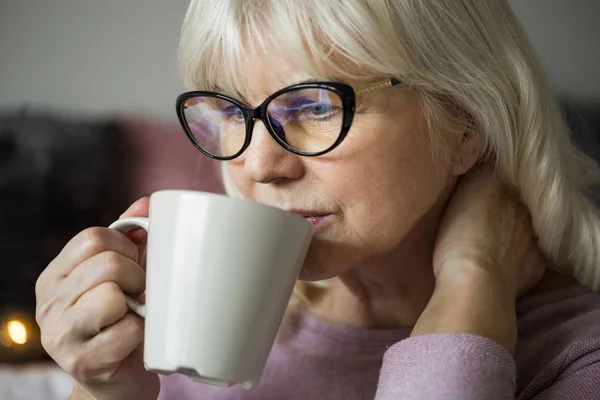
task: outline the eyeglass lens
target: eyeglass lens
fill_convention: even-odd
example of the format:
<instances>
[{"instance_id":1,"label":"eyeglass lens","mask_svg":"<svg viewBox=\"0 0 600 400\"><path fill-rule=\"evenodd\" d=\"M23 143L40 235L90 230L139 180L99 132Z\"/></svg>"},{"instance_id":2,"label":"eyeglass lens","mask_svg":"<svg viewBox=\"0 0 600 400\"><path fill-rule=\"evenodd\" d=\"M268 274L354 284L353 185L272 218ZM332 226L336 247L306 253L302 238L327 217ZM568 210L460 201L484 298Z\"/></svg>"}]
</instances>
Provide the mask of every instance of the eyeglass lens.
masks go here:
<instances>
[{"instance_id":1,"label":"eyeglass lens","mask_svg":"<svg viewBox=\"0 0 600 400\"><path fill-rule=\"evenodd\" d=\"M337 141L342 129L344 112L341 97L334 91L322 88L304 88L285 92L271 100L267 106L268 124L272 132L283 142L295 150L304 153L317 153L327 150ZM183 113L189 130L198 145L215 157L230 157L240 152L245 142L247 122L243 110L235 104L225 99L207 96L197 96L186 100L183 107Z\"/></svg>"}]
</instances>

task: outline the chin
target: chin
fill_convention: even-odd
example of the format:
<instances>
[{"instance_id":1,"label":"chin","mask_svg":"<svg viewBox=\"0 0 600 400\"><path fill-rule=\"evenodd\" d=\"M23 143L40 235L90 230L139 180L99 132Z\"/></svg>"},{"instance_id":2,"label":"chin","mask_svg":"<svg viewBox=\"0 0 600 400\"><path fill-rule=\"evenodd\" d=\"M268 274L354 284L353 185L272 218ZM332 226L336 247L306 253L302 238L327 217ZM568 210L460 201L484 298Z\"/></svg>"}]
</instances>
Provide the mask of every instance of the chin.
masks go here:
<instances>
[{"instance_id":1,"label":"chin","mask_svg":"<svg viewBox=\"0 0 600 400\"><path fill-rule=\"evenodd\" d=\"M298 279L302 281L313 282L328 279L333 277L336 275L326 274L317 268L303 266L300 272Z\"/></svg>"},{"instance_id":2,"label":"chin","mask_svg":"<svg viewBox=\"0 0 600 400\"><path fill-rule=\"evenodd\" d=\"M305 260L299 275L299 280L312 282L330 279L338 275L348 268L343 266L350 265L350 263L340 262L340 258L336 259L334 249L323 249L323 251L319 251L311 244Z\"/></svg>"}]
</instances>

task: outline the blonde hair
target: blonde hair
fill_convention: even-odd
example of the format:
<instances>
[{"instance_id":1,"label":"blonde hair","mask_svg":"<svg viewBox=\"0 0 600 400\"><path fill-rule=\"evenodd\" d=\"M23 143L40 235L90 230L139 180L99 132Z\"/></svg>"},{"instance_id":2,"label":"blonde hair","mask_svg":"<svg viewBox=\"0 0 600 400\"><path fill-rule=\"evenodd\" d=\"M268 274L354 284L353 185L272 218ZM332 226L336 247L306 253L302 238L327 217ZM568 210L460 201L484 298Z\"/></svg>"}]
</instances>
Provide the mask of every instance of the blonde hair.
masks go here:
<instances>
[{"instance_id":1,"label":"blonde hair","mask_svg":"<svg viewBox=\"0 0 600 400\"><path fill-rule=\"evenodd\" d=\"M525 34L506 0L192 0L183 25L180 46L180 65L183 77L190 88L211 88L215 76L223 90L244 92L247 80L242 57L246 54L269 54L274 49L283 52L300 68L318 79L326 79L333 74L346 79L396 77L419 92L422 104L434 141L442 135L463 134L465 125L480 138L482 159L494 164L499 175L517 190L530 212L540 246L558 269L573 276L582 284L596 291L600 290L600 213L583 191L598 174L597 165L572 145L560 110ZM240 195L227 173L228 169L224 162L224 182L229 194Z\"/></svg>"}]
</instances>

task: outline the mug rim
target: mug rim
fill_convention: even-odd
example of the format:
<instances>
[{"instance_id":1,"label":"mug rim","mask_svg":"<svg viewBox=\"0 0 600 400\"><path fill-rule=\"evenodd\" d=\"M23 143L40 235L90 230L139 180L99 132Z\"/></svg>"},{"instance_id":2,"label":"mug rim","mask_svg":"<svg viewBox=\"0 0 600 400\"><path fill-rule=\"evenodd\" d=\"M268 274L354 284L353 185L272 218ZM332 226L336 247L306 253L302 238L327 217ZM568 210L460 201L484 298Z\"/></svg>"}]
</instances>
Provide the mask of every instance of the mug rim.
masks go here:
<instances>
[{"instance_id":1,"label":"mug rim","mask_svg":"<svg viewBox=\"0 0 600 400\"><path fill-rule=\"evenodd\" d=\"M276 207L260 203L255 201L233 197L226 194L196 190L182 189L162 189L154 192L149 195L151 205L153 197L172 196L200 197L223 200L223 201L235 204L243 205L245 207L253 207L257 209L261 209L270 211L274 211L284 216L294 218L312 226L312 223L301 216Z\"/></svg>"}]
</instances>

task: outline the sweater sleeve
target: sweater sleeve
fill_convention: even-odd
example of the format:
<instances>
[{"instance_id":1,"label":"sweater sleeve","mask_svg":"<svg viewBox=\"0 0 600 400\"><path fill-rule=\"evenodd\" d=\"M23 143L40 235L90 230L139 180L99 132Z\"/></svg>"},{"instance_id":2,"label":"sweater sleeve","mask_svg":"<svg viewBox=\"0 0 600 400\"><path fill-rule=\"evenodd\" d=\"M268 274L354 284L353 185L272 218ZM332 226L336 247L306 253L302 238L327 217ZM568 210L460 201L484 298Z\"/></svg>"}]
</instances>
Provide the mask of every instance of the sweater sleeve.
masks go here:
<instances>
[{"instance_id":1,"label":"sweater sleeve","mask_svg":"<svg viewBox=\"0 0 600 400\"><path fill-rule=\"evenodd\" d=\"M468 334L443 333L418 336L406 339L389 348L384 357L377 391L376 400L396 400L400 399L423 400L449 400L453 399L468 400L472 399L483 400L514 399L516 386L516 366L510 354L503 348L491 340L483 337Z\"/></svg>"}]
</instances>

